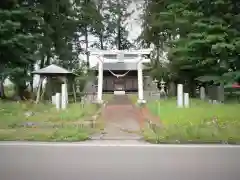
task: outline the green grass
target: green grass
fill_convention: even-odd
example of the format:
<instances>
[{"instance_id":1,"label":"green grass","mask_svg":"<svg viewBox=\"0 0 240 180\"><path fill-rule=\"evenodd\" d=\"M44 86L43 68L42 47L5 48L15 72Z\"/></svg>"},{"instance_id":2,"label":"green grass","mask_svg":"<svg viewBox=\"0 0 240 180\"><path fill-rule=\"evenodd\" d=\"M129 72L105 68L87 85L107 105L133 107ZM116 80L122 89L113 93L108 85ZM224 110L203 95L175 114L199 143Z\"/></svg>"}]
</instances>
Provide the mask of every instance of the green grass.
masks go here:
<instances>
[{"instance_id":1,"label":"green grass","mask_svg":"<svg viewBox=\"0 0 240 180\"><path fill-rule=\"evenodd\" d=\"M157 102L152 102L148 103L148 107L152 113L158 116L163 124L163 128L159 128L154 134L150 129L146 128L144 136L149 141L158 143L163 142L197 142L201 143L214 142L218 143L221 142L236 143L240 143L240 115L239 111L240 107L240 104L212 104L195 99L191 99L189 108L178 108L176 105L176 99L169 99L169 100Z\"/></svg>"},{"instance_id":2,"label":"green grass","mask_svg":"<svg viewBox=\"0 0 240 180\"><path fill-rule=\"evenodd\" d=\"M96 105L92 104L87 104L83 107L79 104L69 104L66 110L57 111L55 107L50 104L36 104L28 102L21 102L21 103L5 101L0 101L0 140L25 140L48 141L77 141L89 139L88 138L93 129L86 125L86 124L96 112L98 110ZM33 124L30 126L26 126L27 122Z\"/></svg>"}]
</instances>

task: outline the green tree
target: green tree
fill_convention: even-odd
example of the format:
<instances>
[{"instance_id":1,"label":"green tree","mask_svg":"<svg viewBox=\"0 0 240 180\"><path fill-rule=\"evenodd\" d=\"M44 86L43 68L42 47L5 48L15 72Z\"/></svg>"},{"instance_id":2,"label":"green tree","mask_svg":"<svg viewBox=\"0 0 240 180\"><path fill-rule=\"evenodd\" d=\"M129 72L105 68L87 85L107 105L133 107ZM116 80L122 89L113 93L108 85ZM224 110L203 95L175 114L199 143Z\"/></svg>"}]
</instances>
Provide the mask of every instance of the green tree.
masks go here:
<instances>
[{"instance_id":1,"label":"green tree","mask_svg":"<svg viewBox=\"0 0 240 180\"><path fill-rule=\"evenodd\" d=\"M1 93L1 97L4 97L3 82L8 76L14 83L16 87L17 93L21 98L22 96L21 92L26 88L26 78L28 78L28 70L29 64L34 64L35 60L34 52L36 51L39 38L41 34L37 30L38 25L41 23L41 19L39 17L40 12L39 12L33 8L27 6L21 1L4 0L6 1L1 1L0 6L0 55L1 63L0 61L1 83L1 87L0 89ZM20 76L22 81L18 81L18 80Z\"/></svg>"},{"instance_id":2,"label":"green tree","mask_svg":"<svg viewBox=\"0 0 240 180\"><path fill-rule=\"evenodd\" d=\"M145 2L144 14L143 19L144 23L142 35L140 37L143 43L152 43L157 47L160 43L160 47L163 51L165 46L167 48L170 72L175 72L177 79L183 81L187 80L194 85L196 77L210 74L220 76L229 71L236 71L239 67L239 14L239 2L228 0L227 1L219 0L208 1L204 0L193 1L189 0L182 0L178 1L174 0L163 1L149 0Z\"/></svg>"},{"instance_id":3,"label":"green tree","mask_svg":"<svg viewBox=\"0 0 240 180\"><path fill-rule=\"evenodd\" d=\"M127 17L128 19L132 13L131 11L130 13L128 9L129 5L133 2L130 0L103 0L103 13L102 15L104 19L103 20L105 26L104 29L103 33L105 38L105 43L107 47L112 48L116 47L118 49L127 49L132 47L133 45L129 42L128 37L128 32L126 29L127 22L126 24Z\"/></svg>"}]
</instances>

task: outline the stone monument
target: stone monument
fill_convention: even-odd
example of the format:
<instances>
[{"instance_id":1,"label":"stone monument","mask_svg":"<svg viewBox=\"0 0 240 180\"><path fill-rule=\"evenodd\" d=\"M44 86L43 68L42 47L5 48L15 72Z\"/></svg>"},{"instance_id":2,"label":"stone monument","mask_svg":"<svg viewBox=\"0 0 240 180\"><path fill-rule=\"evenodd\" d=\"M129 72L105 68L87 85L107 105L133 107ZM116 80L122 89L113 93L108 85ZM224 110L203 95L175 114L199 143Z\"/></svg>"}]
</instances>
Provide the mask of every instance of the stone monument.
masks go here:
<instances>
[{"instance_id":1,"label":"stone monument","mask_svg":"<svg viewBox=\"0 0 240 180\"><path fill-rule=\"evenodd\" d=\"M151 91L152 89L151 94L151 98L155 99L157 99L155 100L160 99L160 92L158 88L158 80L156 79L155 78L152 82L153 85Z\"/></svg>"},{"instance_id":2,"label":"stone monument","mask_svg":"<svg viewBox=\"0 0 240 180\"><path fill-rule=\"evenodd\" d=\"M80 93L80 81L78 79L76 82L76 93Z\"/></svg>"},{"instance_id":3,"label":"stone monument","mask_svg":"<svg viewBox=\"0 0 240 180\"><path fill-rule=\"evenodd\" d=\"M200 98L201 100L205 100L206 96L205 89L202 85L200 88Z\"/></svg>"},{"instance_id":4,"label":"stone monument","mask_svg":"<svg viewBox=\"0 0 240 180\"><path fill-rule=\"evenodd\" d=\"M177 87L177 106L180 108L184 107L183 106L183 84L178 84Z\"/></svg>"},{"instance_id":5,"label":"stone monument","mask_svg":"<svg viewBox=\"0 0 240 180\"><path fill-rule=\"evenodd\" d=\"M85 101L90 102L95 102L97 97L96 96L97 88L94 82L92 81L87 81L87 82L84 89L84 97Z\"/></svg>"},{"instance_id":6,"label":"stone monument","mask_svg":"<svg viewBox=\"0 0 240 180\"><path fill-rule=\"evenodd\" d=\"M160 84L160 98L164 97L166 100L167 96L167 95L165 91L165 83L167 83L162 80L164 79L161 79Z\"/></svg>"}]
</instances>

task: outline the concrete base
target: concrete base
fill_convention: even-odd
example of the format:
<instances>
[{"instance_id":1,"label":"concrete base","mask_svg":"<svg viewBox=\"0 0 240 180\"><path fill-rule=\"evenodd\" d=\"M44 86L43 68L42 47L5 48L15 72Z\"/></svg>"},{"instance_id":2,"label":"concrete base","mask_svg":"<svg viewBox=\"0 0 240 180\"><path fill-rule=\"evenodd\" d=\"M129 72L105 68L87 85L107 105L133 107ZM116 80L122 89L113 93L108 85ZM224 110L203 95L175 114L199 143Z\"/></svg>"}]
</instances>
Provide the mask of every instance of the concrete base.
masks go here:
<instances>
[{"instance_id":1,"label":"concrete base","mask_svg":"<svg viewBox=\"0 0 240 180\"><path fill-rule=\"evenodd\" d=\"M103 104L105 102L102 100L96 100L96 104Z\"/></svg>"},{"instance_id":2,"label":"concrete base","mask_svg":"<svg viewBox=\"0 0 240 180\"><path fill-rule=\"evenodd\" d=\"M137 101L138 104L145 104L146 102L146 100L142 99L143 100L139 99Z\"/></svg>"}]
</instances>

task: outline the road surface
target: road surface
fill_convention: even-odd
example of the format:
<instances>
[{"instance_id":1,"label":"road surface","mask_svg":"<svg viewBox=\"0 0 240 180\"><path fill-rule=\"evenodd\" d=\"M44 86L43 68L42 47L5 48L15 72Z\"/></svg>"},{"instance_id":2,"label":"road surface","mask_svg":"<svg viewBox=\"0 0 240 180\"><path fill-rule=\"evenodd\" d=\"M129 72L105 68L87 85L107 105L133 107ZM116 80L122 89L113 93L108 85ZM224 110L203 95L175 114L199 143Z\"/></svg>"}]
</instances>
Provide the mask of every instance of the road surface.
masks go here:
<instances>
[{"instance_id":1,"label":"road surface","mask_svg":"<svg viewBox=\"0 0 240 180\"><path fill-rule=\"evenodd\" d=\"M0 180L178 180L182 179L197 180L240 180L240 146L218 146L210 145L202 146L194 145L190 146L184 145L159 145L137 144L132 143L120 144L116 143L111 145L102 143L83 143L76 144L58 143L54 144L48 143L7 143L0 143Z\"/></svg>"}]
</instances>

